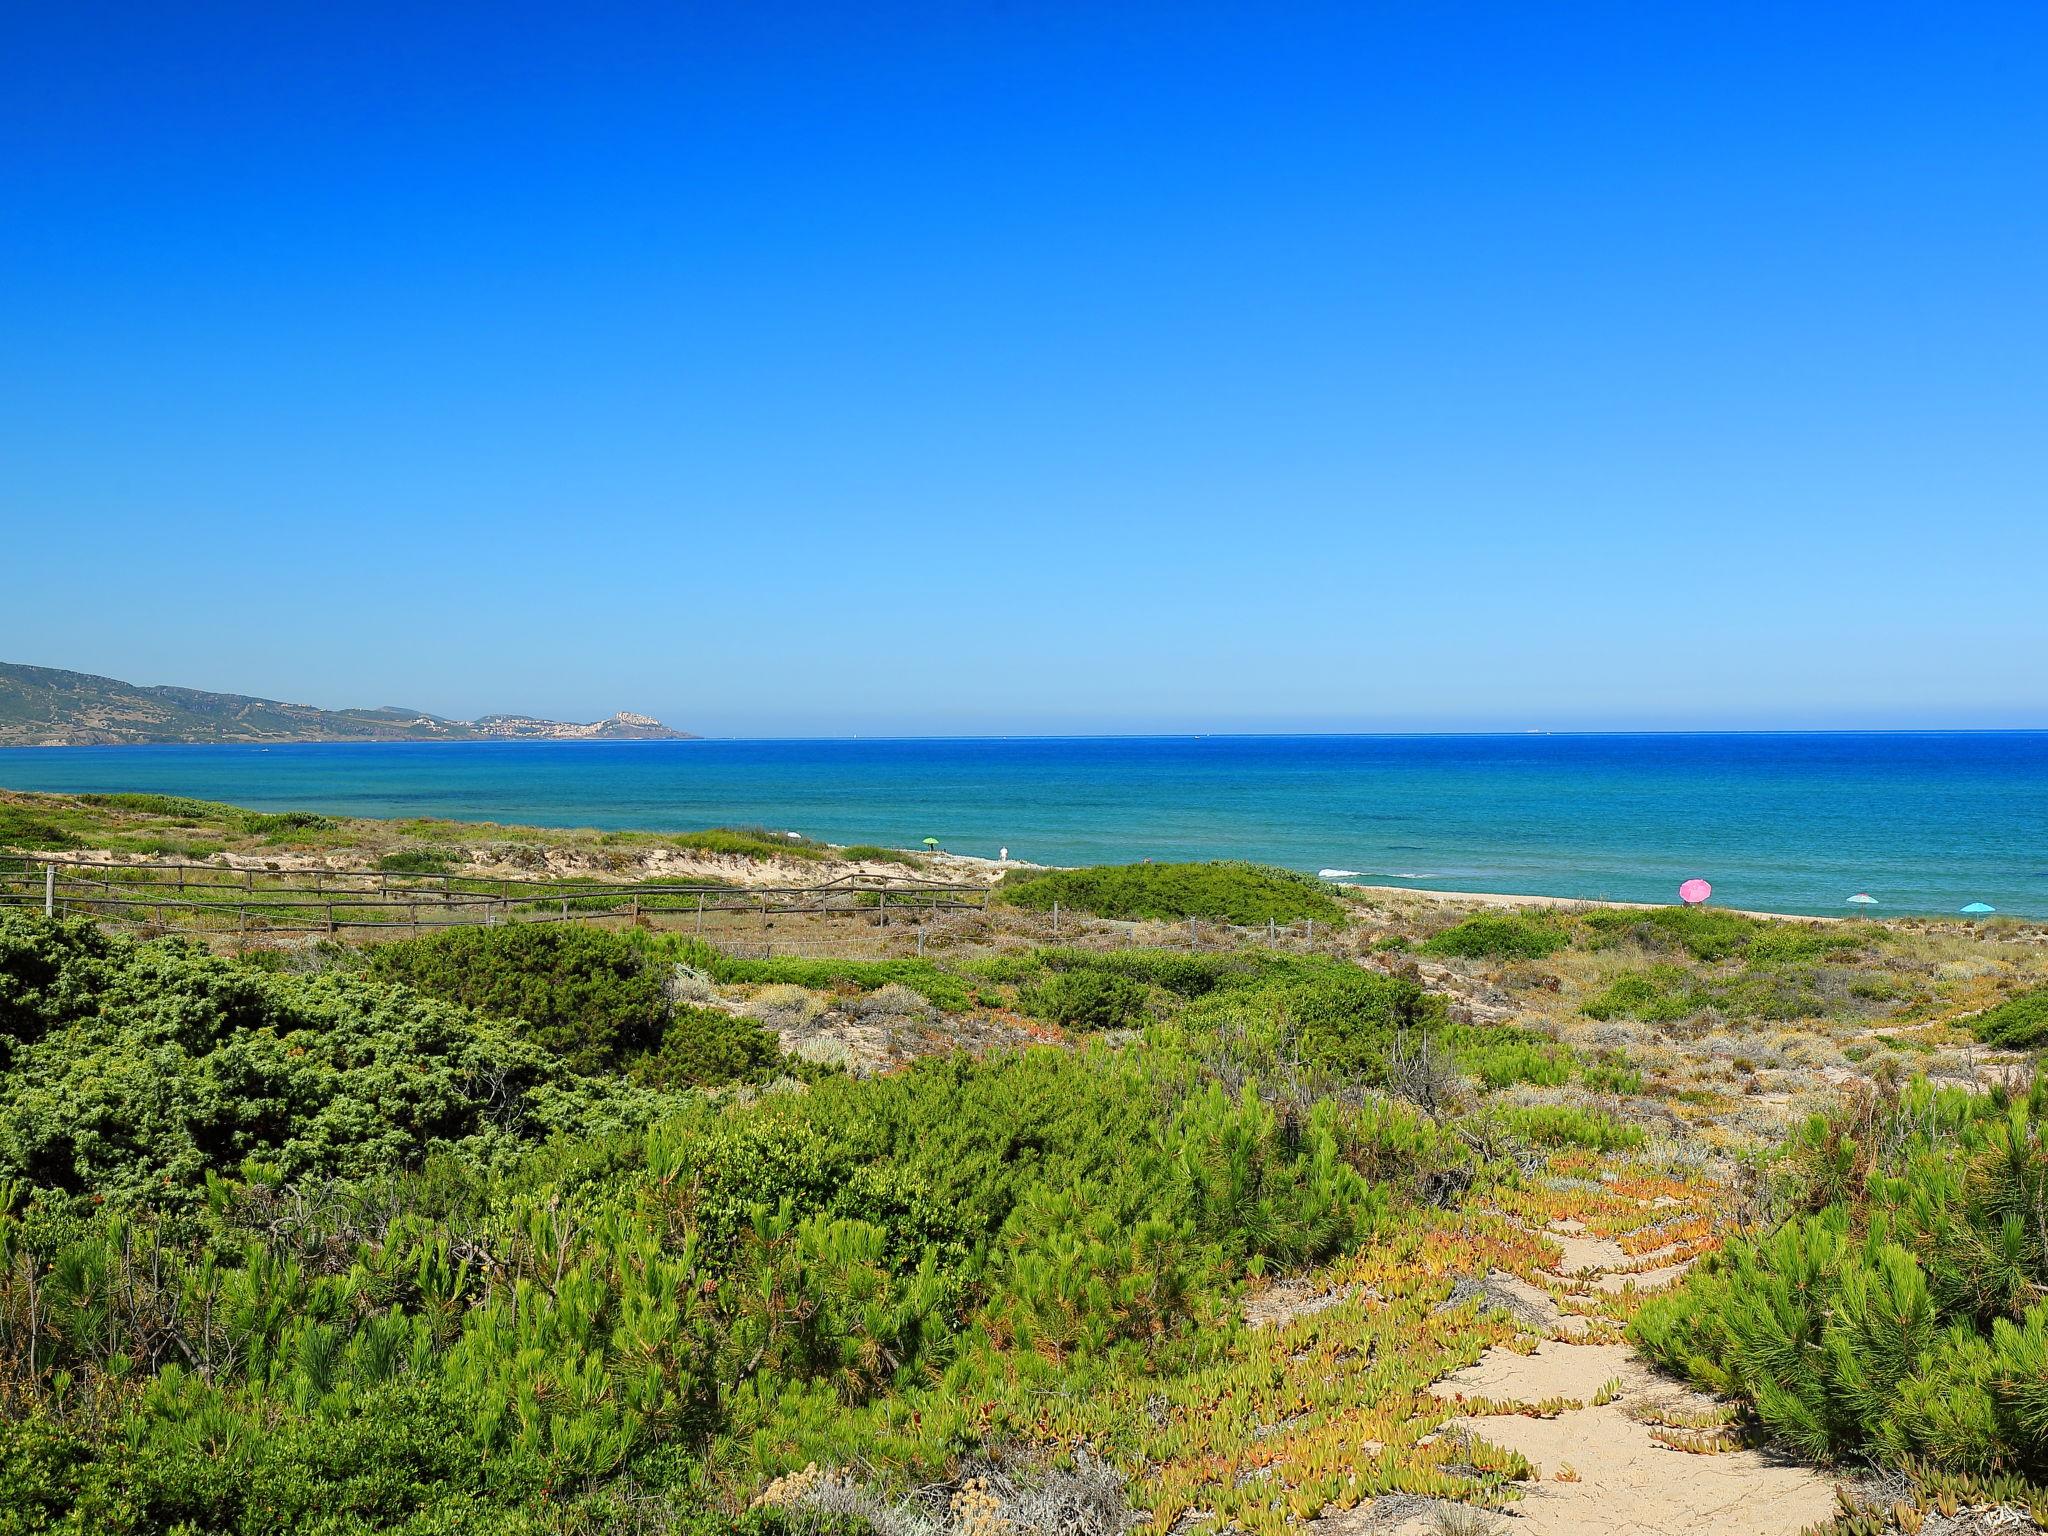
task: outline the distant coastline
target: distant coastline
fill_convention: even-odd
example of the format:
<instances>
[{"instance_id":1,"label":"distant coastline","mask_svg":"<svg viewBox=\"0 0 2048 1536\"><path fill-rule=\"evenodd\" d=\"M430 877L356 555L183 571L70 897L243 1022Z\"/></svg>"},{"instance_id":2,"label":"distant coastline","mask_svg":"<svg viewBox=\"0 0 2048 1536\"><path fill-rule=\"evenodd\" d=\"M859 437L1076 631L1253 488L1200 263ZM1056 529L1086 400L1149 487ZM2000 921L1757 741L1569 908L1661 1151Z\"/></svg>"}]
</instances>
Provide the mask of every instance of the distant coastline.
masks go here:
<instances>
[{"instance_id":1,"label":"distant coastline","mask_svg":"<svg viewBox=\"0 0 2048 1536\"><path fill-rule=\"evenodd\" d=\"M326 742L528 740L558 741L691 739L651 716L623 710L596 722L563 722L522 714L492 714L461 721L397 706L333 710L257 697L170 686L140 686L93 674L0 662L0 746L249 745Z\"/></svg>"}]
</instances>

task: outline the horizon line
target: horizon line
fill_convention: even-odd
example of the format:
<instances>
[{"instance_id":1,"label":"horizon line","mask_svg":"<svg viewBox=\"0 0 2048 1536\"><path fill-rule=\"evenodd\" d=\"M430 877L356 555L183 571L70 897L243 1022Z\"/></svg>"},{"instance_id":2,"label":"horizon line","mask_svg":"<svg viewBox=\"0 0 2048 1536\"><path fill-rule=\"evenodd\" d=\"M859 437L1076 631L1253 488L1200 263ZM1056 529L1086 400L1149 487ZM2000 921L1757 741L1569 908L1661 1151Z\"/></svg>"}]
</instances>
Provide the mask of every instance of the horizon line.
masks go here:
<instances>
[{"instance_id":1,"label":"horizon line","mask_svg":"<svg viewBox=\"0 0 2048 1536\"><path fill-rule=\"evenodd\" d=\"M54 744L0 743L0 751L45 753L80 750L128 750L140 748L241 749L284 747L475 747L514 748L541 746L656 748L765 742L1086 741L1422 739L1504 739L1549 737L1874 736L2048 735L2048 725L2021 726L1701 727L1523 728L1339 730L1202 730L931 733L893 732L768 735L696 733L671 738L483 738L463 740L403 739L282 739L207 742L176 740Z\"/></svg>"}]
</instances>

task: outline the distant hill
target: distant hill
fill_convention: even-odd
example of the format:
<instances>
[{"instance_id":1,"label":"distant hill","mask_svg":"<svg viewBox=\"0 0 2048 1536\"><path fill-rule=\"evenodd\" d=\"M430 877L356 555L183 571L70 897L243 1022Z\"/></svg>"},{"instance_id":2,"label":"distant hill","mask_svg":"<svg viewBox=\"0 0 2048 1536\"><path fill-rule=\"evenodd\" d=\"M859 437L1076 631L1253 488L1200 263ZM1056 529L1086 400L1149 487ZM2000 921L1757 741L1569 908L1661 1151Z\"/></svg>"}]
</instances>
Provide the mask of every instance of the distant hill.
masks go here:
<instances>
[{"instance_id":1,"label":"distant hill","mask_svg":"<svg viewBox=\"0 0 2048 1536\"><path fill-rule=\"evenodd\" d=\"M452 720L398 707L328 710L306 705L178 687L134 685L101 676L0 662L0 745L103 745L175 742L200 743L408 740L544 739L567 740L687 739L650 716L623 711L593 723L564 723L520 715L493 714L472 721Z\"/></svg>"}]
</instances>

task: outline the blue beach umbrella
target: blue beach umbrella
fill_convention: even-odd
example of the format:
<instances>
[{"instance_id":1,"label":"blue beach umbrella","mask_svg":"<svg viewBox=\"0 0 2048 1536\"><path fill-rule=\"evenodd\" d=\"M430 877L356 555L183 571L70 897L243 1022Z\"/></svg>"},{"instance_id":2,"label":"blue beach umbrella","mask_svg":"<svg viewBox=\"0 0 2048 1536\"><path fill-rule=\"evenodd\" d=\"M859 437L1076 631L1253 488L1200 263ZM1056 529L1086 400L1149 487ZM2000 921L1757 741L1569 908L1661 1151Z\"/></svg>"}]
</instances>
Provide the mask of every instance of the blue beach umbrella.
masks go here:
<instances>
[{"instance_id":1,"label":"blue beach umbrella","mask_svg":"<svg viewBox=\"0 0 2048 1536\"><path fill-rule=\"evenodd\" d=\"M1992 914L1996 909L1982 902L1973 902L1959 909L1962 915L1978 916Z\"/></svg>"}]
</instances>

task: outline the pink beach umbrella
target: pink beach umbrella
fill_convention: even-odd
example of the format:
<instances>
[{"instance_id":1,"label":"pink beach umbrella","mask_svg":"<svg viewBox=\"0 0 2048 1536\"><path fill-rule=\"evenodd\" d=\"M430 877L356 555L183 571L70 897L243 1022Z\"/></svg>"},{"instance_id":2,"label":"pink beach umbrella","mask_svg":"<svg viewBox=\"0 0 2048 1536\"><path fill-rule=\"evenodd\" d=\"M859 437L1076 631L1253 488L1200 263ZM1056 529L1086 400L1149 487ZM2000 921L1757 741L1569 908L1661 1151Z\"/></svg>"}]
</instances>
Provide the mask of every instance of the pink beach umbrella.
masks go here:
<instances>
[{"instance_id":1,"label":"pink beach umbrella","mask_svg":"<svg viewBox=\"0 0 2048 1536\"><path fill-rule=\"evenodd\" d=\"M1695 906L1705 903L1711 895L1712 888L1709 882L1704 879L1695 877L1687 880L1680 885L1678 892L1683 902L1688 906Z\"/></svg>"}]
</instances>

